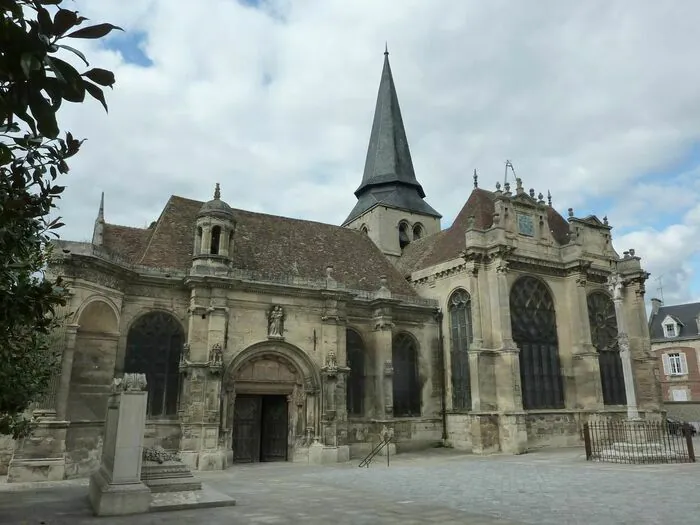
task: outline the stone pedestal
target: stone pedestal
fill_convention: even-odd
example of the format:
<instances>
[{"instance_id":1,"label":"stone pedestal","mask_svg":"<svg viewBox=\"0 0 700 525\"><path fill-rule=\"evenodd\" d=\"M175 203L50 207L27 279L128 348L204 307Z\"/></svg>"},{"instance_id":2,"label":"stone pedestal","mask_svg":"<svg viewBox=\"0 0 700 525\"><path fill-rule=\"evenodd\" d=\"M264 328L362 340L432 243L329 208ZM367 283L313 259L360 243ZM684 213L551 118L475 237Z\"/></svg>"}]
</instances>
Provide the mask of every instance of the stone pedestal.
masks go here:
<instances>
[{"instance_id":1,"label":"stone pedestal","mask_svg":"<svg viewBox=\"0 0 700 525\"><path fill-rule=\"evenodd\" d=\"M326 464L344 462L350 461L350 451L349 446L326 446L318 442L312 444L309 448L308 460L310 464Z\"/></svg>"},{"instance_id":2,"label":"stone pedestal","mask_svg":"<svg viewBox=\"0 0 700 525\"><path fill-rule=\"evenodd\" d=\"M147 405L146 379L144 374L125 374L123 378L115 379L108 403L102 452L101 467L90 477L89 498L95 516L111 516L143 513L148 512L151 504L151 491L141 480L142 455Z\"/></svg>"}]
</instances>

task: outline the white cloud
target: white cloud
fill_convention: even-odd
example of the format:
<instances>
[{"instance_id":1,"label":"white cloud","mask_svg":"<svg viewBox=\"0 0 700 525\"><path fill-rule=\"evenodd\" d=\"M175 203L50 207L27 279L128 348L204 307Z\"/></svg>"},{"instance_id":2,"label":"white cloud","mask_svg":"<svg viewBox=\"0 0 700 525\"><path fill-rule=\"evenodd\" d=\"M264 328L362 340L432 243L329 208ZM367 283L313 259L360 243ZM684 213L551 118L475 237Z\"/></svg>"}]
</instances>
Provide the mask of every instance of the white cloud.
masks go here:
<instances>
[{"instance_id":1,"label":"white cloud","mask_svg":"<svg viewBox=\"0 0 700 525\"><path fill-rule=\"evenodd\" d=\"M690 222L656 231L651 205L672 212L679 203L662 192L663 185L638 186L639 177L676 162L700 137L700 69L691 67L700 50L694 25L700 17L700 4L689 0L670 2L596 0L484 1L413 0L397 3L390 0L280 0L264 2L265 9L253 9L233 0L203 0L187 3L159 0L82 2L75 2L92 21L109 21L148 35L144 47L154 64L149 70L122 63L116 53L89 51L94 64L112 67L118 77L114 92L108 92L109 116L96 103L68 109L63 120L77 135L90 137L83 151L73 163L62 212L68 223L64 236L88 238L101 190L105 190L107 219L115 222L141 226L156 218L170 193L207 199L216 181L222 182L223 196L234 206L336 223L342 221L355 202L352 192L360 182L386 39L389 43L392 65L416 169L431 204L449 219L458 211L471 189L473 168L479 168L481 185L490 188L502 177L505 158L511 159L525 186L544 192L551 188L556 207L597 210L596 200L613 197L611 221L640 228L616 241L616 246L636 244L646 266L684 276L690 251L672 241L690 238ZM678 192L684 211L696 202L698 186L691 191ZM651 242L665 247L657 255Z\"/></svg>"}]
</instances>

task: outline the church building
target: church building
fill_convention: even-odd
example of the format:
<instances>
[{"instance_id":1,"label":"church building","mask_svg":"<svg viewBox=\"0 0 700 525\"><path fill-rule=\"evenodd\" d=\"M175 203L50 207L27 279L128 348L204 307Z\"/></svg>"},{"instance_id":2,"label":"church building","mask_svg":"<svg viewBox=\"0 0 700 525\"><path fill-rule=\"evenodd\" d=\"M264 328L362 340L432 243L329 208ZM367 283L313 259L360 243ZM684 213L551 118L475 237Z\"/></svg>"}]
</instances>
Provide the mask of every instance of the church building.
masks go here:
<instances>
[{"instance_id":1,"label":"church building","mask_svg":"<svg viewBox=\"0 0 700 525\"><path fill-rule=\"evenodd\" d=\"M58 241L48 273L64 277L71 293L54 345L62 354L62 367L49 395L33 409L40 422L34 437L17 443L0 440L0 472L13 481L86 477L98 467L106 408L113 378L128 372L146 373L148 384L146 443L174 451L193 469L215 470L258 461L340 462L365 456L379 440L383 428L391 430L397 452L443 445L479 453L520 453L540 448L581 445L583 423L592 418L625 418L631 409L642 418L661 418L656 362L650 350L644 302L646 273L633 249L619 256L613 247L608 218L563 216L553 208L551 197L524 187L520 178L484 190L471 172L454 185L467 199L451 226L443 229L440 214L428 201L414 169L388 57L386 52L362 179L355 193L358 201L341 226L233 209L224 200L234 183L217 184L208 202L173 195L148 229L109 224L103 198L90 243Z\"/></svg>"}]
</instances>

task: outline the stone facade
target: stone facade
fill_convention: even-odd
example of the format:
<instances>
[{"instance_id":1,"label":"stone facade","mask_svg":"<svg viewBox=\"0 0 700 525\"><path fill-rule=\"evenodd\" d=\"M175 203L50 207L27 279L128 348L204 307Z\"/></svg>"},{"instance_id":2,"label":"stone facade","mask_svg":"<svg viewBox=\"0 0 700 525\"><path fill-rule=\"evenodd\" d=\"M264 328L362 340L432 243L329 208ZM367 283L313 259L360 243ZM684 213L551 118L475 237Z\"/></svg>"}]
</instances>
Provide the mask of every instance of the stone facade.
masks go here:
<instances>
[{"instance_id":1,"label":"stone facade","mask_svg":"<svg viewBox=\"0 0 700 525\"><path fill-rule=\"evenodd\" d=\"M34 412L42 418L35 436L20 443L0 440L0 469L10 480L87 477L99 467L105 416L113 378L129 373L146 373L149 392L144 445L177 452L191 469L220 470L238 462L283 460L306 462L342 461L369 453L385 427L393 432L397 452L442 444L481 453L520 453L536 447L580 445L582 424L590 417L660 417L661 410L644 310L644 272L633 250L619 257L611 245L611 226L595 217L565 219L532 190L526 193L519 178L513 194L508 184L491 192L475 187L451 227L441 231L438 213L422 201L424 194L414 174L386 56L367 162L355 209L342 227L234 210L222 200L218 184L213 199L205 203L172 196L158 220L145 230L107 224L102 201L91 243L60 242L49 271L64 278L72 293L66 322L56 342L64 357L51 394Z\"/></svg>"}]
</instances>

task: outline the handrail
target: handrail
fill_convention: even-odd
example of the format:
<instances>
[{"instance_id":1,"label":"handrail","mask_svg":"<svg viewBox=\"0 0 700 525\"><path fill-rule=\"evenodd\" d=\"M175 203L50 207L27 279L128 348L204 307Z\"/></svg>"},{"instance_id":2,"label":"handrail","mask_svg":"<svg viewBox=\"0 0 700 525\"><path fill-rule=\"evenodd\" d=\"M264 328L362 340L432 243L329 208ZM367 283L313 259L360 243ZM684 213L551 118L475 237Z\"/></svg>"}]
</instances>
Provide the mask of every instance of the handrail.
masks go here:
<instances>
[{"instance_id":1,"label":"handrail","mask_svg":"<svg viewBox=\"0 0 700 525\"><path fill-rule=\"evenodd\" d=\"M392 440L390 436L381 440L372 450L361 462L358 466L360 468L364 467L369 468L370 465L375 456L386 446L387 452L387 467L391 466L390 465L390 449L389 445Z\"/></svg>"}]
</instances>

